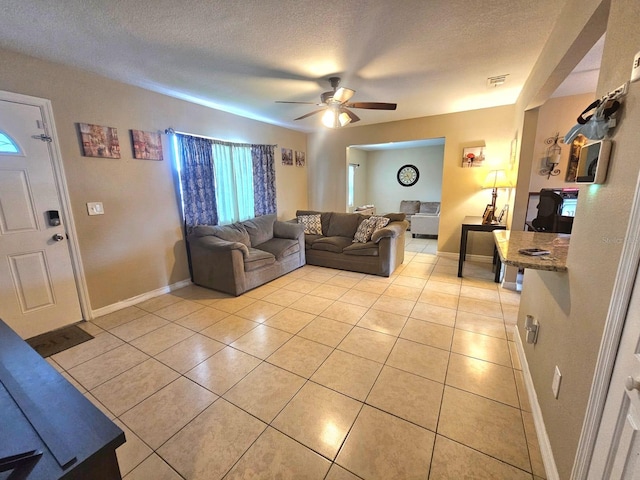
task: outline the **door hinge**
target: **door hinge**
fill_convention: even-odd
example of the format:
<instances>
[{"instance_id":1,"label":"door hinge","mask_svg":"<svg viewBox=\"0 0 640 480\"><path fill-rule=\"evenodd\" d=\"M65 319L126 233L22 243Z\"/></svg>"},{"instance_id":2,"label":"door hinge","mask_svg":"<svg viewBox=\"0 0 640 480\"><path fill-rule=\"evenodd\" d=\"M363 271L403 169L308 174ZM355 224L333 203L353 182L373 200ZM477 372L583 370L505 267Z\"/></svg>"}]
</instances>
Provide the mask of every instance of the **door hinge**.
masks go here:
<instances>
[{"instance_id":1,"label":"door hinge","mask_svg":"<svg viewBox=\"0 0 640 480\"><path fill-rule=\"evenodd\" d=\"M41 140L42 141L51 143L52 141L52 137L49 136L44 134L39 134L41 135L33 135L32 138Z\"/></svg>"}]
</instances>

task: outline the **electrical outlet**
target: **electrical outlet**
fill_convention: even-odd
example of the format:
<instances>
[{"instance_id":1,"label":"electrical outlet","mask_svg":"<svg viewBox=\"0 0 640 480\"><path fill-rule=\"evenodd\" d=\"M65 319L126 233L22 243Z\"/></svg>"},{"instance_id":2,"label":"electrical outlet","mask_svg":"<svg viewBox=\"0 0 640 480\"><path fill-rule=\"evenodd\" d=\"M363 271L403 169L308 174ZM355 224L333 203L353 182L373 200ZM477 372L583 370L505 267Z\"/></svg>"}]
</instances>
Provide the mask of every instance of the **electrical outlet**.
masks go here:
<instances>
[{"instance_id":1,"label":"electrical outlet","mask_svg":"<svg viewBox=\"0 0 640 480\"><path fill-rule=\"evenodd\" d=\"M89 202L88 201L87 206L88 215L92 216L95 215L103 215L104 211L102 202Z\"/></svg>"},{"instance_id":2,"label":"electrical outlet","mask_svg":"<svg viewBox=\"0 0 640 480\"><path fill-rule=\"evenodd\" d=\"M631 77L630 82L634 82L640 79L640 52L639 52L635 55L632 68Z\"/></svg>"},{"instance_id":3,"label":"electrical outlet","mask_svg":"<svg viewBox=\"0 0 640 480\"><path fill-rule=\"evenodd\" d=\"M555 366L554 377L553 376L552 389L555 398L557 399L559 394L560 384L561 384L562 376L558 366Z\"/></svg>"}]
</instances>

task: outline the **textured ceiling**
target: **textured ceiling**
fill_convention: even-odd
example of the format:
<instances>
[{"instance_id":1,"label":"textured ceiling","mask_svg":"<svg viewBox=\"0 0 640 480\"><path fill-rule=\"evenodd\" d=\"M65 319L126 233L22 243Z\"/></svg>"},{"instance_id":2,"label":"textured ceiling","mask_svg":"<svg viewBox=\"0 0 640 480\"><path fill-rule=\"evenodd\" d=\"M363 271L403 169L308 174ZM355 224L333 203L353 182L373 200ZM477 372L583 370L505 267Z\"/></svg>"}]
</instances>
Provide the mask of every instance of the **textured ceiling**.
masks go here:
<instances>
[{"instance_id":1,"label":"textured ceiling","mask_svg":"<svg viewBox=\"0 0 640 480\"><path fill-rule=\"evenodd\" d=\"M342 76L342 84L357 91L351 101L397 102L397 111L356 110L362 125L510 104L514 103L554 25L564 0L240 0L2 0L0 7L0 46L44 59L79 67L114 79L237 114L304 131L321 129L320 114L294 123L293 119L317 108L312 105L275 104L275 100L316 102L322 92L330 89L326 78L335 75ZM506 84L496 88L487 88L487 77L508 74Z\"/></svg>"}]
</instances>

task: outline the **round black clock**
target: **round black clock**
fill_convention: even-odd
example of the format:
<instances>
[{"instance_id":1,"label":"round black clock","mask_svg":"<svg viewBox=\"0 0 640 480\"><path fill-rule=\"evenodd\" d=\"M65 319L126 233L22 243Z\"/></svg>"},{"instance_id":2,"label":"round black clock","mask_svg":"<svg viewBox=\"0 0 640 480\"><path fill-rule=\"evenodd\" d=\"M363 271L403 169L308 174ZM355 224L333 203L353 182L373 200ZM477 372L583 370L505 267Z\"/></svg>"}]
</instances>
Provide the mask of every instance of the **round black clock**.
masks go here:
<instances>
[{"instance_id":1,"label":"round black clock","mask_svg":"<svg viewBox=\"0 0 640 480\"><path fill-rule=\"evenodd\" d=\"M417 167L413 165L404 165L398 170L397 177L398 182L403 186L408 187L416 184L419 178L419 172Z\"/></svg>"}]
</instances>

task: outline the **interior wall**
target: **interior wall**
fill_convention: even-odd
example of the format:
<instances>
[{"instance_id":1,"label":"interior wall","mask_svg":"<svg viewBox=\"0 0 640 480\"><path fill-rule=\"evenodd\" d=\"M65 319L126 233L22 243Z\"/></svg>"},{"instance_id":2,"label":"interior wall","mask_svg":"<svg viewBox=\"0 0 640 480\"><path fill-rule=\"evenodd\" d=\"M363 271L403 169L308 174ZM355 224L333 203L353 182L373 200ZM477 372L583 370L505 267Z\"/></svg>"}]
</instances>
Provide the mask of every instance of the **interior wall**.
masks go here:
<instances>
[{"instance_id":1,"label":"interior wall","mask_svg":"<svg viewBox=\"0 0 640 480\"><path fill-rule=\"evenodd\" d=\"M185 248L174 181L174 169L167 157L162 162L133 159L129 129L161 131L168 127L181 131L232 141L265 144L277 144L276 180L278 216L283 219L294 218L296 209L307 209L307 167L283 166L280 159L280 146L306 152L306 135L301 133L236 116L127 85L76 69L0 49L1 76L0 90L51 99L92 310L104 307L189 278ZM91 158L82 156L77 127L78 122L117 127L122 159ZM87 216L86 202L103 202L105 215Z\"/></svg>"},{"instance_id":2,"label":"interior wall","mask_svg":"<svg viewBox=\"0 0 640 480\"><path fill-rule=\"evenodd\" d=\"M530 181L528 192L538 192L544 188L576 188L575 182L567 182L566 180L571 146L558 142L561 149L560 163L557 168L561 171L559 175L548 177L539 173L546 165L547 150L549 146L544 141L558 133L561 140L566 134L577 122L577 117L595 98L595 93L584 94L550 99L539 107L539 114L536 132Z\"/></svg>"},{"instance_id":3,"label":"interior wall","mask_svg":"<svg viewBox=\"0 0 640 480\"><path fill-rule=\"evenodd\" d=\"M347 163L360 165L355 169L354 188L354 204L351 208L347 206L347 211L353 211L355 207L361 206L373 203L369 199L369 192L367 180L368 174L368 156L366 151L354 148L349 148L347 152Z\"/></svg>"},{"instance_id":4,"label":"interior wall","mask_svg":"<svg viewBox=\"0 0 640 480\"><path fill-rule=\"evenodd\" d=\"M541 322L541 329L536 346L524 343L526 355L560 478L570 478L594 372L595 365L623 243L634 239L625 239L632 201L640 168L635 153L640 147L637 126L640 122L640 83L631 84L618 118L618 127L610 131L613 147L606 182L601 185L581 185L578 200L578 214L574 222L568 256L566 273L526 271L517 328L522 336L525 314L531 314ZM640 15L640 4L634 0L589 1L569 0L555 30L562 32L562 40L556 32L550 37L554 40L545 50L553 52L553 56L575 51L578 45L586 52L606 29L607 34L597 92L598 97L616 88L629 79L632 62L640 41L640 34L635 21ZM563 375L559 398L554 398L550 388L556 364ZM536 90L531 83L526 90L532 97L521 99L522 105L528 105ZM553 58L542 59L542 63L549 62L540 71L553 72ZM544 81L539 72L529 78L538 79L540 89ZM574 32L574 38L567 37L566 32Z\"/></svg>"},{"instance_id":5,"label":"interior wall","mask_svg":"<svg viewBox=\"0 0 640 480\"><path fill-rule=\"evenodd\" d=\"M444 154L444 145L437 145L415 148L372 151L368 152L368 165L367 180L370 202L375 205L378 213L398 212L401 200L440 201L442 194L442 178ZM415 185L408 187L402 186L397 180L398 169L407 164L415 165L419 172L419 179Z\"/></svg>"},{"instance_id":6,"label":"interior wall","mask_svg":"<svg viewBox=\"0 0 640 480\"><path fill-rule=\"evenodd\" d=\"M515 134L514 124L515 110L513 105L373 125L355 126L308 134L308 150L312 161L309 170L309 206L314 210L342 211L346 202L344 185L346 181L346 148L351 145L398 142L431 138L445 138L440 227L437 250L456 254L459 250L461 223L466 215L482 215L486 206L491 200L491 191L480 189L490 166L509 164L511 142ZM463 147L478 145L484 143L487 157L486 167L461 168ZM493 255L493 237L489 235L478 235L478 239L469 242L469 253L481 255Z\"/></svg>"}]
</instances>

